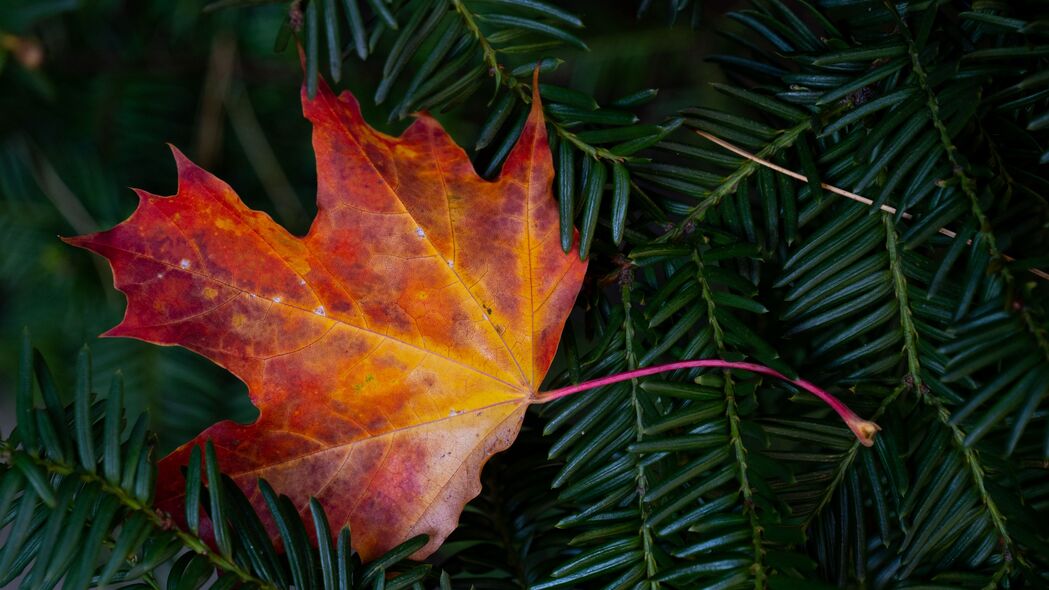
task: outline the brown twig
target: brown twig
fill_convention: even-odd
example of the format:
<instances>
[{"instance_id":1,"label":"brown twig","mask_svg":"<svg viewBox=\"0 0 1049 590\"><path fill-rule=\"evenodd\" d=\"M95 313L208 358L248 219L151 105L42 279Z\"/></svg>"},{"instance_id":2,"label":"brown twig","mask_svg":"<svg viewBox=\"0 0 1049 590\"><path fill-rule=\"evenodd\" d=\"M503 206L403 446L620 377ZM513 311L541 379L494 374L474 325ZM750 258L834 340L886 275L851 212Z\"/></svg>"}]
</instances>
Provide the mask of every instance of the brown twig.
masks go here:
<instances>
[{"instance_id":1,"label":"brown twig","mask_svg":"<svg viewBox=\"0 0 1049 590\"><path fill-rule=\"evenodd\" d=\"M808 178L801 174L780 166L762 158L711 134L701 130L694 131L700 136L727 150L770 169L800 181L808 182ZM863 204L869 206L874 206L874 201L861 195L821 182L820 186L827 191ZM1049 280L1049 273L1038 268L1028 268L1029 272L1045 280ZM957 237L957 233L946 228L938 228L939 233L952 239ZM887 213L895 215L899 212L896 208L887 205L880 205L879 209ZM911 215L905 212L900 215L904 219L912 219ZM1015 258L1003 254L1004 260L1012 262ZM967 244L971 244L971 240L967 240Z\"/></svg>"}]
</instances>

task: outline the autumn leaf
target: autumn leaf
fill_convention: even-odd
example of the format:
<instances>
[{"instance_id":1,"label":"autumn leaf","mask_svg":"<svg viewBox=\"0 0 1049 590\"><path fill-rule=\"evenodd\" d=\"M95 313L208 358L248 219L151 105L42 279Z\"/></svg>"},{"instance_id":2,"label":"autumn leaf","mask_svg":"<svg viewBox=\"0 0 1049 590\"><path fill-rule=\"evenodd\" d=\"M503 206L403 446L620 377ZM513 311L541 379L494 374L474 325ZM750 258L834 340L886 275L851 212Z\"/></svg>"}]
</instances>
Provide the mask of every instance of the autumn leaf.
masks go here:
<instances>
[{"instance_id":1,"label":"autumn leaf","mask_svg":"<svg viewBox=\"0 0 1049 590\"><path fill-rule=\"evenodd\" d=\"M108 231L67 240L108 258L117 288L128 296L125 320L105 334L186 347L207 357L243 379L260 414L255 424L218 423L159 462L157 505L177 510L185 490L181 470L193 446L212 439L222 467L260 510L264 504L256 483L263 477L305 513L310 495L320 499L333 523L349 523L357 552L367 561L415 534L429 534L430 542L413 557L429 556L455 527L464 504L480 492L479 471L489 456L511 445L553 357L586 268L576 251L565 255L559 245L557 206L551 194L553 170L538 93L534 95L531 113L497 181L486 181L477 176L467 156L431 117L422 115L397 139L368 127L352 95L335 96L322 82L313 101L303 95L304 114L312 123L318 175L318 213L306 237L294 237L265 214L247 208L231 188L173 149L180 183L175 197L161 197L139 190L139 207L130 218Z\"/></svg>"}]
</instances>

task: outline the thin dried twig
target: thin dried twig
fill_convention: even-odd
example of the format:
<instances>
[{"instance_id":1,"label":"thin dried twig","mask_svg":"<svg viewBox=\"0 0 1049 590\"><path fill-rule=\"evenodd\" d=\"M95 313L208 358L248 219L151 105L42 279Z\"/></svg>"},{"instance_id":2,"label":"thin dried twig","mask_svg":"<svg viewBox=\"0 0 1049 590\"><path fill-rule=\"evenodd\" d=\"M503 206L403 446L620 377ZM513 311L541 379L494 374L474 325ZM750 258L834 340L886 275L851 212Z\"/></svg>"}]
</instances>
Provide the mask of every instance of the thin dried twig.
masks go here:
<instances>
[{"instance_id":1,"label":"thin dried twig","mask_svg":"<svg viewBox=\"0 0 1049 590\"><path fill-rule=\"evenodd\" d=\"M766 160L716 136L701 130L694 131L700 136L727 150L770 169L800 181L808 182L808 177ZM820 186L827 191L863 204L869 206L874 206L874 201L861 195L821 182ZM1049 273L1038 268L1028 268L1031 273L1045 280L1049 280ZM957 233L946 228L938 228L939 233L952 239L957 237ZM898 212L896 208L886 205L880 205L879 209L895 216ZM912 219L911 215L905 212L900 215L904 219ZM1003 255L1004 259L1011 262L1016 259L1007 255ZM966 242L971 245L971 239Z\"/></svg>"}]
</instances>

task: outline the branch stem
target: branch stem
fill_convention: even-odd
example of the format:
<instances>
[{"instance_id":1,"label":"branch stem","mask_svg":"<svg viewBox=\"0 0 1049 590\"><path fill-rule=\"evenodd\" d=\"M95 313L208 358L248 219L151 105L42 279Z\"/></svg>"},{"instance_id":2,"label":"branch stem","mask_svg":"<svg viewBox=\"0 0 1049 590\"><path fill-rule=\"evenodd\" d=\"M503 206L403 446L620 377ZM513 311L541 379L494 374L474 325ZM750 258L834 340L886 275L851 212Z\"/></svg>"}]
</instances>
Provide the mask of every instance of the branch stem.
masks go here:
<instances>
[{"instance_id":1,"label":"branch stem","mask_svg":"<svg viewBox=\"0 0 1049 590\"><path fill-rule=\"evenodd\" d=\"M775 164L765 159L716 136L701 130L695 130L696 134L727 150L743 157L750 161L797 180L808 183L809 178L799 173ZM840 188L836 186L821 182L821 188L835 194L872 207L875 201L866 197ZM908 220L913 219L911 215L905 212L899 213L896 208L884 204L879 206L880 211L893 215L898 215L903 219ZM1049 281L1049 272L1036 268L1028 268L1028 272ZM952 239L957 238L957 232L944 227L937 230L940 234ZM1001 252L1001 257L1007 262L1012 262L1016 259ZM968 240L966 244L971 244L972 240Z\"/></svg>"},{"instance_id":2,"label":"branch stem","mask_svg":"<svg viewBox=\"0 0 1049 590\"><path fill-rule=\"evenodd\" d=\"M650 523L651 505L645 501L649 488L645 463L637 456L635 467L635 482L637 491L638 511L641 522L639 530L644 558L646 584L640 587L650 590L659 590L661 584L653 580L658 577L659 565ZM624 341L627 367L632 371L638 369L638 361L635 349L635 337L632 309L631 287L629 283L622 286L621 293L624 309ZM631 404L634 411L636 433L635 438L636 443L642 443L644 439L645 423L645 405L640 393L637 380L631 380Z\"/></svg>"},{"instance_id":3,"label":"branch stem","mask_svg":"<svg viewBox=\"0 0 1049 590\"><path fill-rule=\"evenodd\" d=\"M247 585L266 590L276 590L276 586L254 576L248 569L241 567L232 557L216 552L201 538L174 526L169 516L155 509L147 502L135 497L122 487L112 483L95 473L84 470L77 465L58 462L32 454L14 446L8 441L0 441L0 456L12 457L16 454L24 454L27 459L47 472L49 476L55 475L77 478L87 484L96 486L103 493L114 497L127 511L143 514L152 527L158 531L166 531L174 535L185 548L207 559L219 574L227 574L235 577ZM0 461L0 464L7 464L7 461Z\"/></svg>"},{"instance_id":4,"label":"branch stem","mask_svg":"<svg viewBox=\"0 0 1049 590\"><path fill-rule=\"evenodd\" d=\"M686 215L675 225L673 229L662 236L659 241L666 241L679 238L689 224L703 221L707 212L711 209L718 206L725 197L735 193L740 183L759 170L759 166L783 150L793 145L803 133L811 129L811 122L806 120L791 128L783 130L763 148L758 152L757 157L763 161L758 161L748 158L748 162L743 162L716 187L707 193L699 203L689 209ZM697 131L701 136L704 132Z\"/></svg>"},{"instance_id":5,"label":"branch stem","mask_svg":"<svg viewBox=\"0 0 1049 590\"><path fill-rule=\"evenodd\" d=\"M505 73L499 59L499 51L486 36L478 24L476 15L460 0L450 0L453 8L463 21L464 25L478 42L482 52L482 58L490 73L494 78L497 86L502 85L515 94L522 103L530 104L532 97L532 90L513 76ZM626 158L618 155L605 148L593 146L579 139L577 135L549 117L546 117L546 123L550 125L556 135L572 144L578 149L592 158L616 162L622 162Z\"/></svg>"},{"instance_id":6,"label":"branch stem","mask_svg":"<svg viewBox=\"0 0 1049 590\"><path fill-rule=\"evenodd\" d=\"M881 429L873 422L862 419L846 405L831 394L808 381L801 379L792 379L775 370L765 366L753 363L729 361L717 359L699 359L676 362L633 370L538 394L533 403L545 403L580 392L621 382L682 369L707 368L737 369L770 376L790 383L814 395L823 401L839 415L861 443L868 447L873 445L875 433Z\"/></svg>"}]
</instances>

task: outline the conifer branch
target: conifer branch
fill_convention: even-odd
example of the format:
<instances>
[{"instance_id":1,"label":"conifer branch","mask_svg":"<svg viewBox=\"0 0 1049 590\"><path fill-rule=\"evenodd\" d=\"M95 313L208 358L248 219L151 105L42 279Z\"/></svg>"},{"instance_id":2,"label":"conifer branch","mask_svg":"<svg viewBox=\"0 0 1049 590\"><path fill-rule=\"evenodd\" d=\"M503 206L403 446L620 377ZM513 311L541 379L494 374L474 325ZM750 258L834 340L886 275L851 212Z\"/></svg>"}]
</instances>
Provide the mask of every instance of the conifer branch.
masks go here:
<instances>
[{"instance_id":1,"label":"conifer branch","mask_svg":"<svg viewBox=\"0 0 1049 590\"><path fill-rule=\"evenodd\" d=\"M815 506L806 516L802 523L802 529L808 529L830 501L844 479L847 472L851 468L860 449L861 442L857 439L853 441L837 463L831 480L824 488ZM871 421L877 421L900 395L912 388L905 383L899 385L887 396L881 401L877 409L871 416Z\"/></svg>"},{"instance_id":2,"label":"conifer branch","mask_svg":"<svg viewBox=\"0 0 1049 590\"><path fill-rule=\"evenodd\" d=\"M590 279L560 343L552 389L541 393L514 448L492 458L451 542L438 553L447 574L429 576L424 565L381 565L365 570L339 534L346 575L323 568L306 529L285 555L262 532L249 548L244 522L227 519L229 543L212 544L189 525L180 529L151 503L152 477L134 477L151 441L129 437L115 455L108 402L76 397L74 412L25 374L17 387L16 430L0 443L0 586L20 569L29 588L50 568L68 588L105 582L154 588L199 587L188 573L219 574L217 587L296 587L367 587L606 588L776 587L780 585L1028 587L1043 582L1049 569L1042 519L1049 342L1045 329L1046 171L1049 122L1043 29L1049 13L1034 3L754 2L723 15L733 23L722 54L702 56L722 69L726 82L707 85L728 100L715 102L689 77L672 80L667 48L720 25L712 18L693 32L656 21L718 11L700 2L639 3L640 22L591 1L578 6L586 24L550 0L283 0L291 19L278 36L278 52L295 30L306 50L307 93L320 73L348 82L350 54L379 61L375 103L395 120L420 110L445 115L450 128L479 129L474 166L494 177L531 106L536 61L555 166L562 248L590 255ZM158 24L105 7L61 18L77 7L8 11L0 32L0 68L11 89L2 99L21 114L0 142L0 229L6 240L0 263L8 323L31 323L45 348L74 350L100 317L119 316L123 302L85 259L54 248L53 235L68 232L68 218L49 201L36 161L45 156L67 204L101 220L127 208L125 169L151 170L142 154L178 134L178 123L201 104L195 89L214 37L256 41L258 18L216 18L218 9L252 9L260 0L217 0L203 16L186 13ZM175 445L231 410L218 372L175 350L133 352L107 341L104 366L121 366L149 405L164 447ZM815 399L760 386L793 370L849 392L849 405L887 429L873 449L861 449L863 431L848 439ZM297 119L297 74L271 75L280 65L251 51L232 86L267 98L259 130L279 138L281 112ZM118 102L78 100L62 90L80 85L84 63L110 63L112 50L130 58L112 69L126 84ZM173 43L179 44L179 68L147 72L140 67ZM654 80L675 90L669 100L651 89L599 104L596 98ZM38 52L41 33L107 40ZM312 162L283 153L289 178L311 178ZM224 491L223 515L263 517ZM235 164L248 147L225 141L215 158ZM114 120L112 139L85 131L96 120ZM592 81L594 94L556 85L557 78ZM141 45L127 31L146 25L158 43ZM201 520L211 512L209 489L200 484ZM84 513L81 529L48 526ZM561 48L586 46L594 51L578 60ZM642 103L660 125L638 124ZM661 118L690 95L697 104ZM99 162L123 163L98 176Z\"/></svg>"},{"instance_id":3,"label":"conifer branch","mask_svg":"<svg viewBox=\"0 0 1049 590\"><path fill-rule=\"evenodd\" d=\"M1006 525L1006 520L999 507L987 490L984 481L986 470L980 460L977 451L966 443L966 433L951 421L951 414L942 401L932 395L924 395L922 400L933 409L938 420L943 427L949 430L953 444L962 455L966 469L972 481L982 505L985 507L996 532L1001 540L1003 566L1008 568L1014 558L1023 561L1023 555L1019 553Z\"/></svg>"},{"instance_id":4,"label":"conifer branch","mask_svg":"<svg viewBox=\"0 0 1049 590\"><path fill-rule=\"evenodd\" d=\"M979 230L993 261L992 266L1006 283L1010 294L1017 292L1015 278L1005 263L1008 259L998 247L997 240L989 219L980 203L976 190L976 183L958 157L958 149L954 144L940 114L939 100L929 81L920 59L919 52L907 23L901 16L893 3L888 0L883 0L885 7L893 16L897 23L899 34L904 38L914 74L926 97L929 114L951 166L954 177L958 179L961 190L969 200L972 213L978 224ZM1049 340L1046 336L1045 331L1037 322L1028 309L1021 307L1019 312L1028 331L1036 341L1045 359L1049 362Z\"/></svg>"},{"instance_id":5,"label":"conifer branch","mask_svg":"<svg viewBox=\"0 0 1049 590\"><path fill-rule=\"evenodd\" d=\"M809 177L778 165L759 155L756 155L714 135L697 129L696 134L750 161L784 175L803 182L809 182ZM868 206L874 206L875 202L869 198L824 182L818 185L829 192ZM888 205L880 204L877 208L889 215L899 215L902 219L909 220L914 217L906 212L899 213L897 209ZM944 227L939 227L936 232L949 238L956 238L958 233ZM1036 268L1032 268L1028 271L1044 280L1049 280L1049 272ZM1003 254L1003 259L1007 261L1015 261L1013 257Z\"/></svg>"},{"instance_id":6,"label":"conifer branch","mask_svg":"<svg viewBox=\"0 0 1049 590\"><path fill-rule=\"evenodd\" d=\"M886 248L888 252L894 292L896 298L900 324L904 342L904 352L908 369L907 375L909 382L921 396L924 389L922 381L918 347L918 334L913 321L906 279L903 268L902 259L894 224L890 215L882 214L882 218L886 237Z\"/></svg>"},{"instance_id":7,"label":"conifer branch","mask_svg":"<svg viewBox=\"0 0 1049 590\"><path fill-rule=\"evenodd\" d=\"M644 560L645 576L648 581L649 590L658 590L660 583L652 581L659 573L655 553L656 549L649 520L650 510L645 500L649 486L644 464L639 458L635 467L639 516L641 521L638 533L641 537ZM638 369L638 360L634 348L635 333L632 315L632 304L630 287L628 282L621 287L621 294L624 310L624 317L623 321L627 369L631 371ZM636 435L634 441L639 444L644 441L645 415L637 380L633 378L630 382L631 404L634 412Z\"/></svg>"},{"instance_id":8,"label":"conifer branch","mask_svg":"<svg viewBox=\"0 0 1049 590\"><path fill-rule=\"evenodd\" d=\"M39 467L51 477L73 477L85 484L94 486L104 494L113 498L130 513L143 515L157 533L170 533L188 550L204 557L219 571L237 578L240 582L253 585L261 589L276 590L276 586L256 577L229 558L212 550L204 540L178 528L173 522L171 516L154 509L151 505L134 496L124 488L112 483L93 471L84 470L77 465L66 462L57 462L26 452L7 441L1 441L0 446L0 456L9 467L20 459L30 462Z\"/></svg>"},{"instance_id":9,"label":"conifer branch","mask_svg":"<svg viewBox=\"0 0 1049 590\"><path fill-rule=\"evenodd\" d=\"M504 66L499 60L498 51L488 39L478 25L476 16L462 0L451 0L453 7L470 33L478 42L481 48L482 58L490 74L494 77L496 86L503 86L517 98L521 103L526 105L531 103L532 92L528 86L521 83L514 75L506 75ZM625 159L606 149L593 146L581 140L564 126L547 117L546 123L555 131L558 136L592 158L618 162Z\"/></svg>"},{"instance_id":10,"label":"conifer branch","mask_svg":"<svg viewBox=\"0 0 1049 590\"><path fill-rule=\"evenodd\" d=\"M691 223L702 221L708 211L718 206L725 197L733 193L740 184L760 169L760 163L748 159L727 177L713 190L706 195L700 203L690 208L682 220L675 224L674 228L663 236L662 240L670 240L680 236ZM808 120L782 131L757 154L758 158L766 160L792 146L812 126Z\"/></svg>"},{"instance_id":11,"label":"conifer branch","mask_svg":"<svg viewBox=\"0 0 1049 590\"><path fill-rule=\"evenodd\" d=\"M751 533L751 545L753 553L753 582L755 590L763 590L767 582L768 573L765 562L765 551L763 543L764 530L761 524L748 471L747 450L743 442L734 383L731 375L726 371L723 388L725 399L726 417L729 429L729 438L736 466L736 473L739 484L739 490L743 498L743 511L748 520ZM705 276L703 259L699 253L694 251L692 257L697 269L697 279L700 284L702 297L707 309L707 315L713 334L715 350L724 357L729 353L724 340L724 332L716 315L716 305L710 285Z\"/></svg>"}]
</instances>

